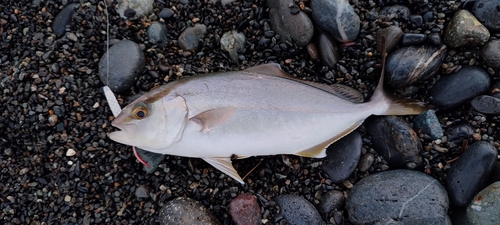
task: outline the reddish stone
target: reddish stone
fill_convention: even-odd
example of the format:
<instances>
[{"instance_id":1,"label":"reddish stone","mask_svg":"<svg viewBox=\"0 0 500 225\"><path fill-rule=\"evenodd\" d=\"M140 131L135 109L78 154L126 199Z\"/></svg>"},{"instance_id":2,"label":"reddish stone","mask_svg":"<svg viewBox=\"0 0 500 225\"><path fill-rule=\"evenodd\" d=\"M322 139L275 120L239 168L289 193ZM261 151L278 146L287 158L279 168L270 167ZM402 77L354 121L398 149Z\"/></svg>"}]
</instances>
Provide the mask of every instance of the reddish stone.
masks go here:
<instances>
[{"instance_id":1,"label":"reddish stone","mask_svg":"<svg viewBox=\"0 0 500 225\"><path fill-rule=\"evenodd\" d=\"M255 196L249 193L239 195L230 202L229 207L229 212L232 217L235 224L240 225L257 225L261 224L261 214L260 207Z\"/></svg>"}]
</instances>

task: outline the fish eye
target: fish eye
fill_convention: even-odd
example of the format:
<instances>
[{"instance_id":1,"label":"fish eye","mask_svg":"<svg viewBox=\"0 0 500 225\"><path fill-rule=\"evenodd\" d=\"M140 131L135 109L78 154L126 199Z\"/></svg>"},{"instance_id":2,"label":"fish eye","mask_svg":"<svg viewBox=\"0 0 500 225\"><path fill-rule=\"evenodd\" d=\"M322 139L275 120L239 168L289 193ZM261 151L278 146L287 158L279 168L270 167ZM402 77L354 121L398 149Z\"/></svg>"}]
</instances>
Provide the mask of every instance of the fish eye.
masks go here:
<instances>
[{"instance_id":1,"label":"fish eye","mask_svg":"<svg viewBox=\"0 0 500 225\"><path fill-rule=\"evenodd\" d=\"M141 119L145 118L148 114L149 110L147 106L143 104L137 104L134 108L132 112L132 116L136 119Z\"/></svg>"}]
</instances>

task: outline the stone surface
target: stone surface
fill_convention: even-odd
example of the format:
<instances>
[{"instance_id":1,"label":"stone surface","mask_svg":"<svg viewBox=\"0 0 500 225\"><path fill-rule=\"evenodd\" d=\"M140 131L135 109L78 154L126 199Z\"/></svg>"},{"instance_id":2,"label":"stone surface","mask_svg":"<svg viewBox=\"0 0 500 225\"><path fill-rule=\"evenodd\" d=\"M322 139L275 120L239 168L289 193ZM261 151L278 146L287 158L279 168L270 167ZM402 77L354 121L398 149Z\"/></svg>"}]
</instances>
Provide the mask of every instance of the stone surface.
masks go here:
<instances>
[{"instance_id":1,"label":"stone surface","mask_svg":"<svg viewBox=\"0 0 500 225\"><path fill-rule=\"evenodd\" d=\"M359 161L361 155L362 141L361 135L356 130L328 147L327 151L327 155L323 162L322 166L322 170L329 175L329 178L335 183L340 183L349 178L349 177L354 171Z\"/></svg>"},{"instance_id":2,"label":"stone surface","mask_svg":"<svg viewBox=\"0 0 500 225\"><path fill-rule=\"evenodd\" d=\"M422 150L422 146L418 137L414 130L401 118L394 116L382 116L378 117L370 117L365 123L368 132L372 137L373 148L387 161L389 166L397 168L405 168L414 169L423 166L423 162L420 154Z\"/></svg>"},{"instance_id":3,"label":"stone surface","mask_svg":"<svg viewBox=\"0 0 500 225\"><path fill-rule=\"evenodd\" d=\"M500 31L500 14L498 10L500 3L496 0L476 0L474 5L473 6L472 11L473 13L477 18L482 23L489 29L490 29L494 31Z\"/></svg>"},{"instance_id":4,"label":"stone surface","mask_svg":"<svg viewBox=\"0 0 500 225\"><path fill-rule=\"evenodd\" d=\"M328 66L331 70L332 69L336 66L335 65L340 58L340 54L339 49L336 42L335 41L330 35L323 32L320 32L318 36L318 38L319 54L324 65Z\"/></svg>"},{"instance_id":5,"label":"stone surface","mask_svg":"<svg viewBox=\"0 0 500 225\"><path fill-rule=\"evenodd\" d=\"M478 192L486 186L486 182L492 170L497 159L497 149L490 143L484 141L480 141L472 144L461 154L459 159L452 164L447 174L446 186L451 202L452 203L458 206L466 206Z\"/></svg>"},{"instance_id":6,"label":"stone surface","mask_svg":"<svg viewBox=\"0 0 500 225\"><path fill-rule=\"evenodd\" d=\"M489 93L487 93L494 97L499 98L500 98L500 82L496 82L492 87Z\"/></svg>"},{"instance_id":7,"label":"stone surface","mask_svg":"<svg viewBox=\"0 0 500 225\"><path fill-rule=\"evenodd\" d=\"M410 12L409 8L405 6L401 5L395 5L391 6L387 6L380 10L379 15L385 16L386 17L390 19L400 18L404 20L409 20Z\"/></svg>"},{"instance_id":8,"label":"stone surface","mask_svg":"<svg viewBox=\"0 0 500 225\"><path fill-rule=\"evenodd\" d=\"M410 23L414 28L418 28L422 27L424 21L422 16L420 15L410 15L409 18Z\"/></svg>"},{"instance_id":9,"label":"stone surface","mask_svg":"<svg viewBox=\"0 0 500 225\"><path fill-rule=\"evenodd\" d=\"M487 91L491 84L490 77L484 69L474 66L464 66L457 74L443 75L440 80L438 80L430 90L429 93L432 98L431 103L440 109L445 110L449 110L459 106L477 96Z\"/></svg>"},{"instance_id":10,"label":"stone surface","mask_svg":"<svg viewBox=\"0 0 500 225\"><path fill-rule=\"evenodd\" d=\"M452 19L448 25L444 34L444 42L449 46L454 48L464 46L474 46L483 44L490 38L490 34L486 27L483 26L471 13L466 10L461 10L454 14Z\"/></svg>"},{"instance_id":11,"label":"stone surface","mask_svg":"<svg viewBox=\"0 0 500 225\"><path fill-rule=\"evenodd\" d=\"M197 24L193 27L189 27L187 28L179 35L178 42L179 47L186 51L196 52L199 51L201 38L205 35L207 28L205 25L201 24Z\"/></svg>"},{"instance_id":12,"label":"stone surface","mask_svg":"<svg viewBox=\"0 0 500 225\"><path fill-rule=\"evenodd\" d=\"M105 53L100 60L99 65L99 76L102 83L109 86L112 91L116 93L130 90L134 83L134 79L144 70L145 60L144 54L138 44L129 40L121 40L109 48L108 53ZM107 68L108 64L110 68Z\"/></svg>"},{"instance_id":13,"label":"stone surface","mask_svg":"<svg viewBox=\"0 0 500 225\"><path fill-rule=\"evenodd\" d=\"M293 42L302 47L307 45L310 41L314 33L314 27L311 20L306 13L299 9L297 13L293 13L292 11L299 8L293 0L282 0L282 1L266 0L269 7L269 12L270 22L273 29L276 32L281 36L281 41L284 42L288 41ZM290 7L291 4L294 7Z\"/></svg>"},{"instance_id":14,"label":"stone surface","mask_svg":"<svg viewBox=\"0 0 500 225\"><path fill-rule=\"evenodd\" d=\"M365 153L367 154L362 155L359 162L358 167L357 167L360 172L367 172L371 167L375 160L375 158L374 154L370 153Z\"/></svg>"},{"instance_id":15,"label":"stone surface","mask_svg":"<svg viewBox=\"0 0 500 225\"><path fill-rule=\"evenodd\" d=\"M120 15L120 16L125 19L129 18L126 15L125 11L131 9L135 11L135 15L131 18L138 18L149 15L149 14L153 12L153 6L154 0L119 0L117 5L116 6L116 10Z\"/></svg>"},{"instance_id":16,"label":"stone surface","mask_svg":"<svg viewBox=\"0 0 500 225\"><path fill-rule=\"evenodd\" d=\"M249 193L239 195L230 202L229 207L229 212L233 219L233 222L237 225L257 225L262 224L261 219L261 212L260 207L255 196Z\"/></svg>"},{"instance_id":17,"label":"stone surface","mask_svg":"<svg viewBox=\"0 0 500 225\"><path fill-rule=\"evenodd\" d=\"M331 212L336 209L341 209L344 207L345 201L345 197L343 192L338 190L333 190L322 194L320 201L320 202L317 207L318 207L318 211L322 214L327 215Z\"/></svg>"},{"instance_id":18,"label":"stone surface","mask_svg":"<svg viewBox=\"0 0 500 225\"><path fill-rule=\"evenodd\" d=\"M172 17L175 13L172 9L168 8L163 8L158 15L160 17L164 19L168 19Z\"/></svg>"},{"instance_id":19,"label":"stone surface","mask_svg":"<svg viewBox=\"0 0 500 225\"><path fill-rule=\"evenodd\" d=\"M350 222L357 224L434 224L438 225L451 224L450 220L447 214L449 201L445 190L439 182L433 178L423 173L409 170L394 170L371 175L362 179L349 191L346 206Z\"/></svg>"},{"instance_id":20,"label":"stone surface","mask_svg":"<svg viewBox=\"0 0 500 225\"><path fill-rule=\"evenodd\" d=\"M240 33L236 31L238 30L234 30L224 33L224 34L220 40L221 45L221 49L226 51L228 52L230 57L233 61L237 62L238 58L238 53L237 51L244 49L245 41L245 37L243 33Z\"/></svg>"},{"instance_id":21,"label":"stone surface","mask_svg":"<svg viewBox=\"0 0 500 225\"><path fill-rule=\"evenodd\" d=\"M500 40L496 39L498 40L492 40L486 43L482 50L481 55L485 62L490 66L497 69L500 69Z\"/></svg>"},{"instance_id":22,"label":"stone surface","mask_svg":"<svg viewBox=\"0 0 500 225\"><path fill-rule=\"evenodd\" d=\"M311 17L315 24L324 31L331 34L337 40L341 42L347 42L355 40L358 36L360 29L360 19L354 10L354 8L350 5L348 0L316 0L311 2L310 6L312 10Z\"/></svg>"},{"instance_id":23,"label":"stone surface","mask_svg":"<svg viewBox=\"0 0 500 225\"><path fill-rule=\"evenodd\" d=\"M446 134L448 141L450 141L456 144L461 145L464 140L471 140L474 130L470 125L466 124L459 124L448 127L446 130Z\"/></svg>"},{"instance_id":24,"label":"stone surface","mask_svg":"<svg viewBox=\"0 0 500 225\"><path fill-rule=\"evenodd\" d=\"M168 40L166 34L167 36L167 32L168 32L166 27L165 24L158 22L154 22L148 27L147 31L148 37L149 39L153 39L157 45L158 44L160 46L164 46L166 45Z\"/></svg>"},{"instance_id":25,"label":"stone surface","mask_svg":"<svg viewBox=\"0 0 500 225\"><path fill-rule=\"evenodd\" d=\"M140 186L136 188L135 192L135 196L138 198L148 198L149 196L149 191L147 187L143 186Z\"/></svg>"},{"instance_id":26,"label":"stone surface","mask_svg":"<svg viewBox=\"0 0 500 225\"><path fill-rule=\"evenodd\" d=\"M160 211L158 216L158 220L160 224L178 225L193 224L202 224L207 225L211 224L214 225L218 225L221 223L200 203L190 198L184 197L179 197L166 203Z\"/></svg>"},{"instance_id":27,"label":"stone surface","mask_svg":"<svg viewBox=\"0 0 500 225\"><path fill-rule=\"evenodd\" d=\"M279 207L279 213L287 220L289 224L316 224L320 225L325 223L322 220L321 216L314 206L308 201L302 197L295 195L288 195L279 195L273 199Z\"/></svg>"},{"instance_id":28,"label":"stone surface","mask_svg":"<svg viewBox=\"0 0 500 225\"><path fill-rule=\"evenodd\" d=\"M78 3L73 3L64 7L57 15L54 19L52 25L52 30L56 35L60 36L66 33L66 26L70 24L72 19L73 14L75 13L80 4Z\"/></svg>"},{"instance_id":29,"label":"stone surface","mask_svg":"<svg viewBox=\"0 0 500 225\"><path fill-rule=\"evenodd\" d=\"M432 33L428 35L428 39L429 43L430 43L436 46L441 46L443 43L441 37L439 33Z\"/></svg>"},{"instance_id":30,"label":"stone surface","mask_svg":"<svg viewBox=\"0 0 500 225\"><path fill-rule=\"evenodd\" d=\"M471 106L477 111L485 114L496 115L500 115L500 99L492 96L485 95L481 95L476 97L471 100Z\"/></svg>"},{"instance_id":31,"label":"stone surface","mask_svg":"<svg viewBox=\"0 0 500 225\"><path fill-rule=\"evenodd\" d=\"M403 35L401 39L401 44L404 46L417 45L425 43L427 40L427 35L423 34L419 34L407 33Z\"/></svg>"},{"instance_id":32,"label":"stone surface","mask_svg":"<svg viewBox=\"0 0 500 225\"><path fill-rule=\"evenodd\" d=\"M498 225L500 222L500 182L495 182L484 189L477 194L467 208L467 219L471 224L490 225Z\"/></svg>"},{"instance_id":33,"label":"stone surface","mask_svg":"<svg viewBox=\"0 0 500 225\"><path fill-rule=\"evenodd\" d=\"M392 50L396 47L403 35L403 32L401 28L396 26L391 26L377 30L377 49L380 51L382 47L382 43L381 41L384 36L386 39L386 51L388 52L392 52Z\"/></svg>"},{"instance_id":34,"label":"stone surface","mask_svg":"<svg viewBox=\"0 0 500 225\"><path fill-rule=\"evenodd\" d=\"M437 73L446 55L446 48L444 45L439 48L431 45L425 45L421 46L412 46L400 48L389 55L387 59L386 70L386 84L392 88L399 88L429 79Z\"/></svg>"},{"instance_id":35,"label":"stone surface","mask_svg":"<svg viewBox=\"0 0 500 225\"><path fill-rule=\"evenodd\" d=\"M418 131L421 130L423 134L425 134L429 136L429 137L433 139L437 139L443 137L443 130L436 115L434 110L428 110L424 112L415 117L413 127L414 125L414 129Z\"/></svg>"}]
</instances>

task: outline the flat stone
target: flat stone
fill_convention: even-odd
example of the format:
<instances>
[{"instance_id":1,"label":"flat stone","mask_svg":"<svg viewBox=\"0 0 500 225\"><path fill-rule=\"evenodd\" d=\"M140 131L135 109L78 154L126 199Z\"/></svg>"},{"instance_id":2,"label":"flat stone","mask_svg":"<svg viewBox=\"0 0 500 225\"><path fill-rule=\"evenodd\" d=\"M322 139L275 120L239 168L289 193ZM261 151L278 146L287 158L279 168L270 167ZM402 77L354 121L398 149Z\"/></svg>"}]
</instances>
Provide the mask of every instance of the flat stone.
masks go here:
<instances>
[{"instance_id":1,"label":"flat stone","mask_svg":"<svg viewBox=\"0 0 500 225\"><path fill-rule=\"evenodd\" d=\"M388 26L390 27L383 28L378 30L376 36L377 34L377 48L380 52L382 48L382 37L386 37L386 51L388 52L392 52L392 50L396 47L403 35L403 32L401 28L396 26Z\"/></svg>"},{"instance_id":2,"label":"flat stone","mask_svg":"<svg viewBox=\"0 0 500 225\"><path fill-rule=\"evenodd\" d=\"M298 7L294 0L283 0L279 1L271 0L267 0L267 4L269 8L269 16L271 25L273 30L278 34L279 34L282 42L292 42L302 47L307 45L310 41L314 33L314 27L312 22L308 15L300 9L295 12L294 9L298 9Z\"/></svg>"},{"instance_id":3,"label":"flat stone","mask_svg":"<svg viewBox=\"0 0 500 225\"><path fill-rule=\"evenodd\" d=\"M158 15L160 18L167 19L171 18L175 13L172 9L168 8L163 8Z\"/></svg>"},{"instance_id":4,"label":"flat stone","mask_svg":"<svg viewBox=\"0 0 500 225\"><path fill-rule=\"evenodd\" d=\"M350 175L354 172L359 161L361 155L362 141L361 135L356 130L328 147L327 151L327 155L323 162L322 167L323 171L328 174L333 183L340 183L348 179Z\"/></svg>"},{"instance_id":5,"label":"flat stone","mask_svg":"<svg viewBox=\"0 0 500 225\"><path fill-rule=\"evenodd\" d=\"M469 203L478 192L486 186L486 182L492 170L497 159L497 149L490 143L483 141L479 141L472 144L461 154L459 159L452 164L447 174L446 186L451 202L458 206L467 206Z\"/></svg>"},{"instance_id":6,"label":"flat stone","mask_svg":"<svg viewBox=\"0 0 500 225\"><path fill-rule=\"evenodd\" d=\"M164 46L166 45L168 40L167 37L167 32L168 34L167 28L164 23L156 22L154 22L149 26L147 30L148 38L154 40L156 44L160 46Z\"/></svg>"},{"instance_id":7,"label":"flat stone","mask_svg":"<svg viewBox=\"0 0 500 225\"><path fill-rule=\"evenodd\" d=\"M178 40L178 44L183 50L188 51L195 52L199 51L200 47L200 42L201 38L205 35L207 28L205 25L201 24L197 24L193 27L189 27L184 30L179 36Z\"/></svg>"},{"instance_id":8,"label":"flat stone","mask_svg":"<svg viewBox=\"0 0 500 225\"><path fill-rule=\"evenodd\" d=\"M464 46L474 46L481 45L487 42L490 36L488 29L481 24L469 11L465 10L461 10L454 14L452 19L448 25L444 34L444 42L449 46L454 48Z\"/></svg>"},{"instance_id":9,"label":"flat stone","mask_svg":"<svg viewBox=\"0 0 500 225\"><path fill-rule=\"evenodd\" d=\"M220 225L220 222L215 218L211 212L207 210L205 206L198 202L190 198L184 197L179 197L166 203L160 211L158 218L160 224L184 225L185 224L205 224Z\"/></svg>"},{"instance_id":10,"label":"flat stone","mask_svg":"<svg viewBox=\"0 0 500 225\"><path fill-rule=\"evenodd\" d=\"M233 222L237 225L258 225L262 224L261 219L261 212L260 207L255 196L249 193L239 195L230 202L229 207L229 212L233 219Z\"/></svg>"},{"instance_id":11,"label":"flat stone","mask_svg":"<svg viewBox=\"0 0 500 225\"><path fill-rule=\"evenodd\" d=\"M401 43L403 46L418 45L425 43L427 39L427 35L423 34L417 34L409 33L405 33L401 39Z\"/></svg>"},{"instance_id":12,"label":"flat stone","mask_svg":"<svg viewBox=\"0 0 500 225\"><path fill-rule=\"evenodd\" d=\"M340 54L339 49L336 42L335 41L330 35L323 32L320 32L318 38L319 53L321 57L323 64L327 66L331 69L333 69L340 58Z\"/></svg>"},{"instance_id":13,"label":"flat stone","mask_svg":"<svg viewBox=\"0 0 500 225\"><path fill-rule=\"evenodd\" d=\"M315 0L311 2L310 6L312 10L311 17L315 24L322 30L332 35L337 40L341 42L347 42L354 41L358 37L360 29L360 19L354 10L354 7L349 4L349 1L345 0Z\"/></svg>"},{"instance_id":14,"label":"flat stone","mask_svg":"<svg viewBox=\"0 0 500 225\"><path fill-rule=\"evenodd\" d=\"M56 35L60 36L65 34L66 32L66 26L71 24L72 17L73 15L76 11L80 4L78 3L73 3L64 7L57 15L54 19L52 25L52 30Z\"/></svg>"},{"instance_id":15,"label":"flat stone","mask_svg":"<svg viewBox=\"0 0 500 225\"><path fill-rule=\"evenodd\" d=\"M485 62L490 66L497 69L500 69L500 40L496 39L498 40L492 40L486 43L481 52L481 55Z\"/></svg>"},{"instance_id":16,"label":"flat stone","mask_svg":"<svg viewBox=\"0 0 500 225\"><path fill-rule=\"evenodd\" d=\"M500 182L495 182L484 189L477 194L467 208L467 217L468 221L472 224L491 225L498 225L500 221L500 208L499 204L500 200Z\"/></svg>"},{"instance_id":17,"label":"flat stone","mask_svg":"<svg viewBox=\"0 0 500 225\"><path fill-rule=\"evenodd\" d=\"M480 95L471 100L471 106L477 111L485 114L496 115L500 115L500 99L492 96L484 95Z\"/></svg>"},{"instance_id":18,"label":"flat stone","mask_svg":"<svg viewBox=\"0 0 500 225\"><path fill-rule=\"evenodd\" d=\"M447 225L451 224L450 219L447 214L449 203L447 193L440 183L435 179L423 173L409 170L393 170L374 174L361 179L349 192L345 207L348 213L349 221L355 224L424 224Z\"/></svg>"},{"instance_id":19,"label":"flat stone","mask_svg":"<svg viewBox=\"0 0 500 225\"><path fill-rule=\"evenodd\" d=\"M500 31L500 14L498 10L499 6L500 8L500 3L496 0L476 0L473 6L472 11L473 13L477 18L482 23L489 29L493 30L494 31Z\"/></svg>"},{"instance_id":20,"label":"flat stone","mask_svg":"<svg viewBox=\"0 0 500 225\"><path fill-rule=\"evenodd\" d=\"M301 196L286 194L288 195L279 195L273 199L279 207L279 214L285 218L289 224L317 224L319 225L324 224L320 214L312 204Z\"/></svg>"},{"instance_id":21,"label":"flat stone","mask_svg":"<svg viewBox=\"0 0 500 225\"><path fill-rule=\"evenodd\" d=\"M428 110L424 112L415 117L413 125L415 130L422 130L422 133L428 135L430 138L434 139L438 139L443 137L443 130L436 115L434 110Z\"/></svg>"}]
</instances>

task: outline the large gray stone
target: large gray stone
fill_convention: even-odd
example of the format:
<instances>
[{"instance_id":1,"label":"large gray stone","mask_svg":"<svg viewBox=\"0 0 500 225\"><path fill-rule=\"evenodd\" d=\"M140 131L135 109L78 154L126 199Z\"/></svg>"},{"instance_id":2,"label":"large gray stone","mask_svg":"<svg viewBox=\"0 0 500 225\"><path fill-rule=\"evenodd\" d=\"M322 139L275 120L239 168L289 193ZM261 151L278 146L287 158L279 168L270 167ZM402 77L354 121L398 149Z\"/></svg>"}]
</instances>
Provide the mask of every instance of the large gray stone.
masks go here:
<instances>
[{"instance_id":1,"label":"large gray stone","mask_svg":"<svg viewBox=\"0 0 500 225\"><path fill-rule=\"evenodd\" d=\"M500 181L492 184L487 187L477 194L467 208L467 219L471 224L490 225L496 225L500 224Z\"/></svg>"}]
</instances>

